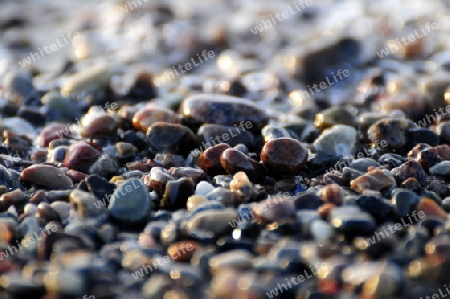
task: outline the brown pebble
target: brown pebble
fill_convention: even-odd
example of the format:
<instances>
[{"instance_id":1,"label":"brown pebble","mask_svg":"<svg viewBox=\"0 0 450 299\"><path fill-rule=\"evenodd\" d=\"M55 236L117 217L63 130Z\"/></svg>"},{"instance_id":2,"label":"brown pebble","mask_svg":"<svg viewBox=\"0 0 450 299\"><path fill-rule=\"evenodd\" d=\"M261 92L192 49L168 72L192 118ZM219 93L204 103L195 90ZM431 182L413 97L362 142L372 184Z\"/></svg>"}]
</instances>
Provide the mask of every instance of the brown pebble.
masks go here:
<instances>
[{"instance_id":1,"label":"brown pebble","mask_svg":"<svg viewBox=\"0 0 450 299\"><path fill-rule=\"evenodd\" d=\"M253 185L249 180L247 176L244 172L237 172L233 177L233 179L230 183L230 190L235 194L238 201L240 203L248 202L251 199L255 192Z\"/></svg>"},{"instance_id":2,"label":"brown pebble","mask_svg":"<svg viewBox=\"0 0 450 299\"><path fill-rule=\"evenodd\" d=\"M52 123L54 124L47 125L41 132L39 137L40 144L39 142L40 147L48 147L49 143L53 140L61 138L65 138L71 134L70 129L67 124L59 123Z\"/></svg>"},{"instance_id":3,"label":"brown pebble","mask_svg":"<svg viewBox=\"0 0 450 299\"><path fill-rule=\"evenodd\" d=\"M447 218L447 213L433 200L429 198L424 198L419 201L419 202L416 207L417 211L423 211L427 217L433 217L433 216L443 219L441 220L446 220Z\"/></svg>"},{"instance_id":4,"label":"brown pebble","mask_svg":"<svg viewBox=\"0 0 450 299\"><path fill-rule=\"evenodd\" d=\"M72 180L74 184L76 184L84 180L88 175L84 173L71 169L69 169L66 173L67 176Z\"/></svg>"},{"instance_id":5,"label":"brown pebble","mask_svg":"<svg viewBox=\"0 0 450 299\"><path fill-rule=\"evenodd\" d=\"M392 176L387 175L388 170L375 169L355 179L350 182L351 187L359 192L363 192L365 189L369 189L379 191L387 189L395 185L396 183Z\"/></svg>"},{"instance_id":6,"label":"brown pebble","mask_svg":"<svg viewBox=\"0 0 450 299\"><path fill-rule=\"evenodd\" d=\"M402 183L400 186L402 188L406 188L411 190L419 188L421 188L421 186L419 182L414 178L409 178L403 182Z\"/></svg>"},{"instance_id":7,"label":"brown pebble","mask_svg":"<svg viewBox=\"0 0 450 299\"><path fill-rule=\"evenodd\" d=\"M110 115L103 115L91 120L87 125L83 125L80 133L81 137L85 138L90 137L88 138L108 137L113 136L117 130L116 120Z\"/></svg>"},{"instance_id":8,"label":"brown pebble","mask_svg":"<svg viewBox=\"0 0 450 299\"><path fill-rule=\"evenodd\" d=\"M222 153L231 147L228 144L222 143L217 145L216 145L205 150L200 156L198 162L198 166L206 172L209 176L214 176L227 173L222 167L220 163L220 157Z\"/></svg>"},{"instance_id":9,"label":"brown pebble","mask_svg":"<svg viewBox=\"0 0 450 299\"><path fill-rule=\"evenodd\" d=\"M71 145L68 149L66 153L64 164L65 167L83 172L86 172L89 168L95 161L100 155L100 152L90 145L85 142L81 141Z\"/></svg>"},{"instance_id":10,"label":"brown pebble","mask_svg":"<svg viewBox=\"0 0 450 299\"><path fill-rule=\"evenodd\" d=\"M27 168L22 172L20 176L20 180L26 184L41 186L41 187L55 189L69 188L73 187L73 183L71 179L67 176L66 176L64 172L57 168L53 166L49 165L41 165L34 165Z\"/></svg>"},{"instance_id":11,"label":"brown pebble","mask_svg":"<svg viewBox=\"0 0 450 299\"><path fill-rule=\"evenodd\" d=\"M247 156L243 153L233 148L231 148L226 150L221 154L220 159L220 163L227 173L233 175L238 172L243 171L249 178L253 182L258 182L263 179L265 174L264 169L262 165Z\"/></svg>"},{"instance_id":12,"label":"brown pebble","mask_svg":"<svg viewBox=\"0 0 450 299\"><path fill-rule=\"evenodd\" d=\"M37 205L42 202L46 200L46 195L44 190L37 190L31 198L30 197L29 203L31 203Z\"/></svg>"},{"instance_id":13,"label":"brown pebble","mask_svg":"<svg viewBox=\"0 0 450 299\"><path fill-rule=\"evenodd\" d=\"M296 214L296 209L293 201L289 198L281 196L271 198L267 199L252 207L252 211L257 221L262 223L267 224L277 221L288 219L294 219Z\"/></svg>"},{"instance_id":14,"label":"brown pebble","mask_svg":"<svg viewBox=\"0 0 450 299\"><path fill-rule=\"evenodd\" d=\"M439 145L435 147L439 156L444 160L450 160L450 146L446 144L442 145Z\"/></svg>"},{"instance_id":15,"label":"brown pebble","mask_svg":"<svg viewBox=\"0 0 450 299\"><path fill-rule=\"evenodd\" d=\"M169 246L168 250L167 248L167 253L172 260L176 262L189 262L196 250L197 250L201 247L200 243L193 241L181 241L173 244Z\"/></svg>"},{"instance_id":16,"label":"brown pebble","mask_svg":"<svg viewBox=\"0 0 450 299\"><path fill-rule=\"evenodd\" d=\"M170 173L165 169L161 167L156 167L152 168L149 174L144 177L144 183L150 190L154 190L159 193L163 194L167 183L172 180L176 180L176 178Z\"/></svg>"},{"instance_id":17,"label":"brown pebble","mask_svg":"<svg viewBox=\"0 0 450 299\"><path fill-rule=\"evenodd\" d=\"M331 211L337 206L331 203L326 203L319 207L318 210L320 217L325 221L327 221L328 217L331 212Z\"/></svg>"},{"instance_id":18,"label":"brown pebble","mask_svg":"<svg viewBox=\"0 0 450 299\"><path fill-rule=\"evenodd\" d=\"M171 167L168 171L175 177L178 179L184 177L190 177L196 183L200 182L202 180L206 180L207 176L205 172L201 169L189 167Z\"/></svg>"},{"instance_id":19,"label":"brown pebble","mask_svg":"<svg viewBox=\"0 0 450 299\"><path fill-rule=\"evenodd\" d=\"M133 117L132 122L133 126L138 130L145 132L156 122L161 122L176 123L180 122L177 116L173 111L166 109L158 107L154 107L153 105L149 105L144 107L137 111Z\"/></svg>"},{"instance_id":20,"label":"brown pebble","mask_svg":"<svg viewBox=\"0 0 450 299\"><path fill-rule=\"evenodd\" d=\"M126 164L126 167L128 171L138 170L144 172L148 172L150 171L150 167L146 164L142 162L138 161L134 161L136 162L130 162Z\"/></svg>"},{"instance_id":21,"label":"brown pebble","mask_svg":"<svg viewBox=\"0 0 450 299\"><path fill-rule=\"evenodd\" d=\"M345 195L344 191L339 185L335 184L329 184L324 187L322 191L322 200L327 203L332 203L330 204L338 205L342 204Z\"/></svg>"},{"instance_id":22,"label":"brown pebble","mask_svg":"<svg viewBox=\"0 0 450 299\"><path fill-rule=\"evenodd\" d=\"M306 148L302 146L300 142L295 139L286 137L275 139L270 141L265 144L261 152L261 160L268 172L274 175L297 175L308 157L308 152Z\"/></svg>"}]
</instances>

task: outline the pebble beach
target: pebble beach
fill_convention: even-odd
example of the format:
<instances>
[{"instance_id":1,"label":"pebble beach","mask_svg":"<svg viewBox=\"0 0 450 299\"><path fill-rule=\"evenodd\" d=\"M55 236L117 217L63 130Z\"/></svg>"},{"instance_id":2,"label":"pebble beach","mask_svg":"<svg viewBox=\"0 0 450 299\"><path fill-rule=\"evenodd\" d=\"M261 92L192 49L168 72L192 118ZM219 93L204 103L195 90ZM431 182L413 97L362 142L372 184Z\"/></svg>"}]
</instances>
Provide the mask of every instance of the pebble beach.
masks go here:
<instances>
[{"instance_id":1,"label":"pebble beach","mask_svg":"<svg viewBox=\"0 0 450 299\"><path fill-rule=\"evenodd\" d=\"M100 0L96 1L0 0L0 299L439 299L450 294L450 1L442 0L288 0Z\"/></svg>"}]
</instances>

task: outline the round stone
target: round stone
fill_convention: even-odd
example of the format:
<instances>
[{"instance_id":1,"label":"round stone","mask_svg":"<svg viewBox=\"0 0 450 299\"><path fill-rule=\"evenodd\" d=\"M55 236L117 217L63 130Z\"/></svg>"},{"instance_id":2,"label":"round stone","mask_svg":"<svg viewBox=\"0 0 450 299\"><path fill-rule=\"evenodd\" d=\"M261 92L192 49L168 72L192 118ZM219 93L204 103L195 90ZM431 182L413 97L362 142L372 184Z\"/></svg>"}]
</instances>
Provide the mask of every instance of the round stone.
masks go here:
<instances>
[{"instance_id":1,"label":"round stone","mask_svg":"<svg viewBox=\"0 0 450 299\"><path fill-rule=\"evenodd\" d=\"M264 146L261 152L261 160L269 173L276 175L297 175L303 165L308 157L308 150L300 144L300 142L295 139L286 137L283 137L267 142Z\"/></svg>"}]
</instances>

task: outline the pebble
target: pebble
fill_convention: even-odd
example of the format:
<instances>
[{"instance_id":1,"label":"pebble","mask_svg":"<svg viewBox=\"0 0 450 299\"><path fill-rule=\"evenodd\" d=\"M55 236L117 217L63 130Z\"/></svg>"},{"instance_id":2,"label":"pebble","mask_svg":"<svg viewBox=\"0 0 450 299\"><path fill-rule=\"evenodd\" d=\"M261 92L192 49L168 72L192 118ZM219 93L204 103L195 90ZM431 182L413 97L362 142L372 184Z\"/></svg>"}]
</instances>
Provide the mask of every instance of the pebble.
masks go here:
<instances>
[{"instance_id":1,"label":"pebble","mask_svg":"<svg viewBox=\"0 0 450 299\"><path fill-rule=\"evenodd\" d=\"M446 212L433 200L429 198L423 198L418 202L417 207L416 206L417 211L421 211L424 212L426 217L436 217L440 219L445 220L448 218Z\"/></svg>"},{"instance_id":2,"label":"pebble","mask_svg":"<svg viewBox=\"0 0 450 299\"><path fill-rule=\"evenodd\" d=\"M53 124L47 125L41 132L39 136L40 143L39 143L41 147L48 147L50 142L59 138L61 138L61 136L65 137L70 136L71 132L69 127L65 124L59 123L55 123Z\"/></svg>"},{"instance_id":3,"label":"pebble","mask_svg":"<svg viewBox=\"0 0 450 299\"><path fill-rule=\"evenodd\" d=\"M261 151L261 160L264 166L268 171L270 173L276 175L297 175L308 158L308 152L305 147L303 147L299 141L291 138L282 137L282 138L275 139L266 143Z\"/></svg>"},{"instance_id":4,"label":"pebble","mask_svg":"<svg viewBox=\"0 0 450 299\"><path fill-rule=\"evenodd\" d=\"M368 173L358 177L350 182L351 187L359 192L362 192L367 189L378 191L385 191L396 186L396 182L392 174L386 170L376 169L368 172Z\"/></svg>"},{"instance_id":5,"label":"pebble","mask_svg":"<svg viewBox=\"0 0 450 299\"><path fill-rule=\"evenodd\" d=\"M90 193L75 189L70 193L69 200L74 210L80 218L98 217L106 213L106 208L100 204L99 204L97 199Z\"/></svg>"},{"instance_id":6,"label":"pebble","mask_svg":"<svg viewBox=\"0 0 450 299\"><path fill-rule=\"evenodd\" d=\"M100 152L85 142L76 142L70 146L66 153L64 164L65 167L82 172L86 172L89 168L95 161L100 156Z\"/></svg>"},{"instance_id":7,"label":"pebble","mask_svg":"<svg viewBox=\"0 0 450 299\"><path fill-rule=\"evenodd\" d=\"M363 172L367 172L369 167L379 167L380 165L377 161L371 158L360 158L352 161L349 165L349 167L357 170Z\"/></svg>"},{"instance_id":8,"label":"pebble","mask_svg":"<svg viewBox=\"0 0 450 299\"><path fill-rule=\"evenodd\" d=\"M149 144L153 152L167 152L177 154L187 155L192 150L196 147L197 142L194 134L189 128L182 125L169 123L165 122L155 122L147 131L147 136Z\"/></svg>"},{"instance_id":9,"label":"pebble","mask_svg":"<svg viewBox=\"0 0 450 299\"><path fill-rule=\"evenodd\" d=\"M211 273L217 273L225 270L226 269L235 269L241 271L251 270L253 265L252 260L252 255L246 251L242 250L231 250L231 251L219 254L213 257L210 261L210 269Z\"/></svg>"},{"instance_id":10,"label":"pebble","mask_svg":"<svg viewBox=\"0 0 450 299\"><path fill-rule=\"evenodd\" d=\"M391 172L394 176L397 181L397 182L401 183L410 178L414 178L423 186L427 185L426 178L426 174L421 165L417 162L413 160L411 160L404 163L398 167L393 169L392 170Z\"/></svg>"},{"instance_id":11,"label":"pebble","mask_svg":"<svg viewBox=\"0 0 450 299\"><path fill-rule=\"evenodd\" d=\"M450 174L450 161L444 161L432 166L429 170L431 175L437 176L439 177L448 178Z\"/></svg>"},{"instance_id":12,"label":"pebble","mask_svg":"<svg viewBox=\"0 0 450 299\"><path fill-rule=\"evenodd\" d=\"M270 198L263 201L252 207L252 211L256 220L262 223L266 224L274 222L279 222L286 219L295 219L295 206L291 199L283 196L278 196L276 197Z\"/></svg>"},{"instance_id":13,"label":"pebble","mask_svg":"<svg viewBox=\"0 0 450 299\"><path fill-rule=\"evenodd\" d=\"M189 262L195 253L196 251L201 249L201 244L197 242L193 241L181 241L175 243L168 247L167 252L167 253L172 260L176 262Z\"/></svg>"},{"instance_id":14,"label":"pebble","mask_svg":"<svg viewBox=\"0 0 450 299\"><path fill-rule=\"evenodd\" d=\"M214 190L214 186L211 184L205 181L201 181L203 182L198 183L195 190L195 195L205 196L213 190Z\"/></svg>"},{"instance_id":15,"label":"pebble","mask_svg":"<svg viewBox=\"0 0 450 299\"><path fill-rule=\"evenodd\" d=\"M381 141L386 141L388 149L400 149L406 145L406 130L412 125L405 119L387 118L383 118L371 126L368 130L368 136L373 144L381 143Z\"/></svg>"},{"instance_id":16,"label":"pebble","mask_svg":"<svg viewBox=\"0 0 450 299\"><path fill-rule=\"evenodd\" d=\"M189 197L194 194L195 190L195 184L191 178L183 178L176 180L172 180L167 182L161 203L161 208L169 210L174 210L186 208L186 204Z\"/></svg>"},{"instance_id":17,"label":"pebble","mask_svg":"<svg viewBox=\"0 0 450 299\"><path fill-rule=\"evenodd\" d=\"M152 105L147 105L137 111L134 115L132 119L132 123L135 128L143 132L147 132L147 131L153 124L157 122L178 123L179 121L178 117L174 112L170 110L151 106Z\"/></svg>"},{"instance_id":18,"label":"pebble","mask_svg":"<svg viewBox=\"0 0 450 299\"><path fill-rule=\"evenodd\" d=\"M203 170L210 176L215 176L220 174L224 174L225 172L220 163L220 159L221 155L225 150L231 147L227 144L223 143L216 145L207 149L201 153L198 162L198 166Z\"/></svg>"},{"instance_id":19,"label":"pebble","mask_svg":"<svg viewBox=\"0 0 450 299\"><path fill-rule=\"evenodd\" d=\"M114 219L127 224L138 224L146 221L149 217L152 210L152 205L148 191L142 181L137 179L132 179L125 181L119 186L115 190L110 199L110 202L108 208L110 214Z\"/></svg>"},{"instance_id":20,"label":"pebble","mask_svg":"<svg viewBox=\"0 0 450 299\"><path fill-rule=\"evenodd\" d=\"M199 123L209 123L229 126L238 125L241 131L250 130L254 130L258 128L261 128L268 123L268 117L265 112L253 103L245 99L231 96L210 94L197 94L189 97L184 100L181 105L180 110L186 122Z\"/></svg>"},{"instance_id":21,"label":"pebble","mask_svg":"<svg viewBox=\"0 0 450 299\"><path fill-rule=\"evenodd\" d=\"M343 201L345 194L344 190L338 185L336 184L329 184L324 187L321 191L322 196L322 200L327 203L331 203L337 205L341 205Z\"/></svg>"},{"instance_id":22,"label":"pebble","mask_svg":"<svg viewBox=\"0 0 450 299\"><path fill-rule=\"evenodd\" d=\"M331 107L324 110L319 113L315 114L315 126L322 130L329 128L335 125L345 125L355 127L356 121L354 115L349 107Z\"/></svg>"},{"instance_id":23,"label":"pebble","mask_svg":"<svg viewBox=\"0 0 450 299\"><path fill-rule=\"evenodd\" d=\"M173 176L177 178L188 177L192 178L193 180L196 184L202 181L207 179L207 175L202 169L189 167L172 167L168 170Z\"/></svg>"},{"instance_id":24,"label":"pebble","mask_svg":"<svg viewBox=\"0 0 450 299\"><path fill-rule=\"evenodd\" d=\"M163 194L167 183L172 180L176 180L176 179L170 172L165 169L161 167L153 167L148 175L144 178L144 182L149 189L154 190L160 194Z\"/></svg>"},{"instance_id":25,"label":"pebble","mask_svg":"<svg viewBox=\"0 0 450 299\"><path fill-rule=\"evenodd\" d=\"M223 151L220 157L220 163L223 168L228 174L233 175L241 171L245 173L252 182L258 182L262 180L265 173L263 166L257 162L236 149L230 148Z\"/></svg>"},{"instance_id":26,"label":"pebble","mask_svg":"<svg viewBox=\"0 0 450 299\"><path fill-rule=\"evenodd\" d=\"M192 217L188 222L186 227L189 234L193 236L199 236L206 235L212 237L217 237L231 230L230 222L236 219L238 215L234 209L228 208L227 209L217 210L209 210L201 212Z\"/></svg>"},{"instance_id":27,"label":"pebble","mask_svg":"<svg viewBox=\"0 0 450 299\"><path fill-rule=\"evenodd\" d=\"M336 125L328 129L324 130L323 132L313 144L315 152L317 153L329 155L338 158L350 155L354 155L356 150L357 133L355 129L352 127L344 125Z\"/></svg>"},{"instance_id":28,"label":"pebble","mask_svg":"<svg viewBox=\"0 0 450 299\"><path fill-rule=\"evenodd\" d=\"M205 124L200 127L197 132L197 135L200 136L202 144L209 147L215 144L216 142L228 144L231 148L239 144L243 144L247 146L252 146L254 142L254 138L252 134L248 131L242 131L239 127L233 126L226 126L214 124Z\"/></svg>"},{"instance_id":29,"label":"pebble","mask_svg":"<svg viewBox=\"0 0 450 299\"><path fill-rule=\"evenodd\" d=\"M280 138L286 137L287 138L291 137L291 136L288 131L284 128L280 126L272 125L269 124L264 127L261 131L261 135L264 137L264 141L267 142Z\"/></svg>"},{"instance_id":30,"label":"pebble","mask_svg":"<svg viewBox=\"0 0 450 299\"><path fill-rule=\"evenodd\" d=\"M66 97L79 92L87 90L91 90L95 88L107 86L113 73L111 69L105 64L97 64L90 67L86 69L76 73L71 76L64 81L61 87L61 94Z\"/></svg>"},{"instance_id":31,"label":"pebble","mask_svg":"<svg viewBox=\"0 0 450 299\"><path fill-rule=\"evenodd\" d=\"M393 205L395 205L397 212L398 213L400 217L405 217L409 213L413 211L419 201L419 198L415 193L405 189L398 188L393 191L392 201Z\"/></svg>"},{"instance_id":32,"label":"pebble","mask_svg":"<svg viewBox=\"0 0 450 299\"><path fill-rule=\"evenodd\" d=\"M361 196L356 200L356 204L364 211L368 213L375 219L377 223L382 223L394 217L394 210L391 204L381 198L377 196Z\"/></svg>"},{"instance_id":33,"label":"pebble","mask_svg":"<svg viewBox=\"0 0 450 299\"><path fill-rule=\"evenodd\" d=\"M22 172L20 176L20 180L24 183L52 189L62 189L69 188L73 187L73 183L71 179L61 170L53 166L47 165L34 165L27 168Z\"/></svg>"},{"instance_id":34,"label":"pebble","mask_svg":"<svg viewBox=\"0 0 450 299\"><path fill-rule=\"evenodd\" d=\"M84 138L102 138L113 136L116 134L117 128L116 122L113 117L108 115L104 115L94 118L95 117L90 118L88 113L85 117L86 118L82 119L82 123L80 135ZM90 119L85 121L88 117Z\"/></svg>"},{"instance_id":35,"label":"pebble","mask_svg":"<svg viewBox=\"0 0 450 299\"><path fill-rule=\"evenodd\" d=\"M338 207L333 210L330 215L330 222L333 227L337 232L342 234L346 237L351 238L358 236L367 236L373 233L376 228L376 224L374 220L371 215L367 213L362 211L358 208L350 206L348 207L342 206L344 207Z\"/></svg>"},{"instance_id":36,"label":"pebble","mask_svg":"<svg viewBox=\"0 0 450 299\"><path fill-rule=\"evenodd\" d=\"M233 180L230 183L230 191L234 193L236 198L239 203L243 203L247 202L255 195L255 191L253 185L250 181L246 174L243 172L238 172L233 176Z\"/></svg>"},{"instance_id":37,"label":"pebble","mask_svg":"<svg viewBox=\"0 0 450 299\"><path fill-rule=\"evenodd\" d=\"M188 211L193 211L204 203L208 201L209 200L205 197L200 195L193 195L188 198L186 205Z\"/></svg>"}]
</instances>

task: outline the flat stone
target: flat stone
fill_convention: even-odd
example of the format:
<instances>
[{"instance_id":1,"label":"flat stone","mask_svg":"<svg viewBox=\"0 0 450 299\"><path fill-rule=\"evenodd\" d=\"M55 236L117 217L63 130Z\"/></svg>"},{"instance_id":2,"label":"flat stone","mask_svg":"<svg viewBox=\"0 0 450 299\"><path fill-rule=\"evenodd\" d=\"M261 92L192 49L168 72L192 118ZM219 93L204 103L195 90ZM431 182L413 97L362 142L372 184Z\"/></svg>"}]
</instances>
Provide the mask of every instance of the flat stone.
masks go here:
<instances>
[{"instance_id":1,"label":"flat stone","mask_svg":"<svg viewBox=\"0 0 450 299\"><path fill-rule=\"evenodd\" d=\"M60 189L69 188L73 187L73 183L71 179L61 170L53 166L49 165L34 165L25 169L20 176L20 179L23 183L28 184L36 185L41 187L53 189Z\"/></svg>"},{"instance_id":2,"label":"flat stone","mask_svg":"<svg viewBox=\"0 0 450 299\"><path fill-rule=\"evenodd\" d=\"M185 99L181 104L180 111L183 115L184 121L194 123L210 123L228 126L239 125L242 123L244 128L253 130L259 128L259 129L266 125L269 119L265 112L255 104L246 99L224 95L212 94L196 94Z\"/></svg>"}]
</instances>

